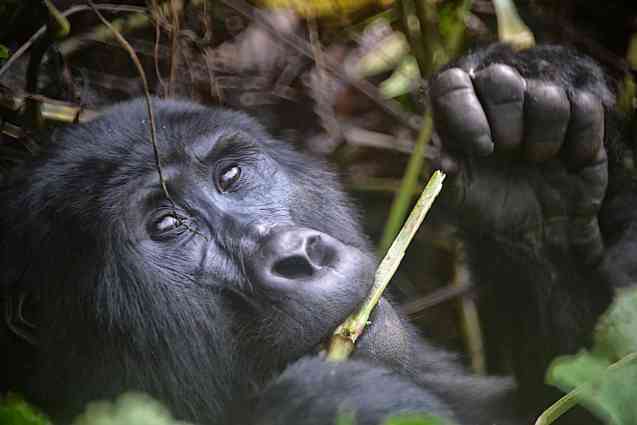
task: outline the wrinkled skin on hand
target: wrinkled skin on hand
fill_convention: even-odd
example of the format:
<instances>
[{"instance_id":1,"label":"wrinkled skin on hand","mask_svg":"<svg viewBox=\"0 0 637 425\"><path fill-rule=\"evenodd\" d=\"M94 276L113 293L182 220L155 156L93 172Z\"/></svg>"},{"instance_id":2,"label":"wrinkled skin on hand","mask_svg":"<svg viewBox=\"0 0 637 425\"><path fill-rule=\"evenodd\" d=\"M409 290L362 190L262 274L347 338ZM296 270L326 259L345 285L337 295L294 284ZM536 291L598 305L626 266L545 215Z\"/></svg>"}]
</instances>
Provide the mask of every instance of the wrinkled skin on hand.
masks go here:
<instances>
[{"instance_id":1,"label":"wrinkled skin on hand","mask_svg":"<svg viewBox=\"0 0 637 425\"><path fill-rule=\"evenodd\" d=\"M466 231L524 243L535 249L545 247L572 252L585 263L594 264L601 259L604 247L597 218L608 183L607 153L604 144L604 108L608 106L612 98L603 85L603 77L595 65L584 62L583 68L564 71L552 63L553 56L566 54L563 48L541 47L514 55L502 46L496 46L489 54L495 56L494 60L483 60L471 55L444 70L432 80L430 92L437 138L434 142L441 149L436 164L453 177L447 184L446 192L459 216L460 224ZM545 59L531 63L525 60L531 56ZM525 78L530 73L535 78Z\"/></svg>"}]
</instances>

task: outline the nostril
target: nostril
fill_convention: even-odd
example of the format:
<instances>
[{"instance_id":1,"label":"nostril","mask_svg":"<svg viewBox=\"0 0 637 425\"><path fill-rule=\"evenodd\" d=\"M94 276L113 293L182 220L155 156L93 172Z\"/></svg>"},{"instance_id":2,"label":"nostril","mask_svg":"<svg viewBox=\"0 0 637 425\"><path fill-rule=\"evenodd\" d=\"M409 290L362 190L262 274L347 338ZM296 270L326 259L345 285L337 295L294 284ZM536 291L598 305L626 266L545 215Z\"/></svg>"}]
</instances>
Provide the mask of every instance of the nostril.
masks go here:
<instances>
[{"instance_id":1,"label":"nostril","mask_svg":"<svg viewBox=\"0 0 637 425\"><path fill-rule=\"evenodd\" d=\"M279 275L288 279L296 279L310 277L314 274L315 270L311 263L304 256L298 255L294 255L275 262L272 269L274 273Z\"/></svg>"},{"instance_id":2,"label":"nostril","mask_svg":"<svg viewBox=\"0 0 637 425\"><path fill-rule=\"evenodd\" d=\"M328 235L312 229L291 226L283 228L277 228L264 238L259 249L253 259L248 259L246 263L249 266L247 270L255 281L275 287L293 287L296 281L307 283L312 281L317 282L337 268L340 263L340 253L346 249L339 241Z\"/></svg>"}]
</instances>

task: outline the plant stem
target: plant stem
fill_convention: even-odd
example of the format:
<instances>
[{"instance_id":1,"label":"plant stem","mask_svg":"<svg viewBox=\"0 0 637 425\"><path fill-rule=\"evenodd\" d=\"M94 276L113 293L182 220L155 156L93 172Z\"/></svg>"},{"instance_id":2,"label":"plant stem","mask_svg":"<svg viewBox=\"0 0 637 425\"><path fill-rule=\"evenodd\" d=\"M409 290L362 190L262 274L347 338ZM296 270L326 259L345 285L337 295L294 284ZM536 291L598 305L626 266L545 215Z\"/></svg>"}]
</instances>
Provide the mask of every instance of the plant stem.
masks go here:
<instances>
[{"instance_id":1,"label":"plant stem","mask_svg":"<svg viewBox=\"0 0 637 425\"><path fill-rule=\"evenodd\" d=\"M418 177L420 174L425 160L424 155L426 146L431 136L433 128L431 113L428 111L425 115L424 122L406 168L405 173L401 182L400 189L394 200L390 209L390 214L385 227L382 239L377 250L379 255L384 255L393 240L398 232L411 202L414 188L418 183Z\"/></svg>"},{"instance_id":2,"label":"plant stem","mask_svg":"<svg viewBox=\"0 0 637 425\"><path fill-rule=\"evenodd\" d=\"M347 318L335 331L330 343L327 356L327 360L338 361L346 360L353 350L356 340L362 333L369 320L371 313L381 298L382 294L398 267L408 246L442 188L445 175L439 171L435 171L426 186L404 225L377 269L373 285L369 294L358 311Z\"/></svg>"},{"instance_id":3,"label":"plant stem","mask_svg":"<svg viewBox=\"0 0 637 425\"><path fill-rule=\"evenodd\" d=\"M520 17L512 0L494 0L493 3L495 8L498 25L498 36L500 41L511 44L515 50L520 50L531 47L536 43L533 34Z\"/></svg>"}]
</instances>

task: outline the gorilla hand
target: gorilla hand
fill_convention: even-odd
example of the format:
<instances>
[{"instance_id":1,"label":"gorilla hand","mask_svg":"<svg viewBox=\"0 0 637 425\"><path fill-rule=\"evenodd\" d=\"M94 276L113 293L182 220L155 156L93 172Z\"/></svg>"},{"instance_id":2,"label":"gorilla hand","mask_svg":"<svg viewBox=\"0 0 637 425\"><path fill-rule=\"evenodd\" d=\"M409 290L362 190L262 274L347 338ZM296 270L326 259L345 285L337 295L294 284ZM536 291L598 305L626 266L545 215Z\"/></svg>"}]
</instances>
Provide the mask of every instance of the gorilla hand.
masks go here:
<instances>
[{"instance_id":1,"label":"gorilla hand","mask_svg":"<svg viewBox=\"0 0 637 425\"><path fill-rule=\"evenodd\" d=\"M597 217L607 186L607 159L604 144L604 105L599 97L564 76L564 70L543 70L534 76L530 66L511 59L511 64L491 63L475 71L469 60L459 67L448 68L432 80L431 95L435 126L441 153L438 161L441 168L454 176L448 189L462 225L468 231L513 240L519 239L535 248L545 246L571 251L588 264L596 263L602 257L603 247ZM554 65L544 61L540 66L549 68Z\"/></svg>"}]
</instances>

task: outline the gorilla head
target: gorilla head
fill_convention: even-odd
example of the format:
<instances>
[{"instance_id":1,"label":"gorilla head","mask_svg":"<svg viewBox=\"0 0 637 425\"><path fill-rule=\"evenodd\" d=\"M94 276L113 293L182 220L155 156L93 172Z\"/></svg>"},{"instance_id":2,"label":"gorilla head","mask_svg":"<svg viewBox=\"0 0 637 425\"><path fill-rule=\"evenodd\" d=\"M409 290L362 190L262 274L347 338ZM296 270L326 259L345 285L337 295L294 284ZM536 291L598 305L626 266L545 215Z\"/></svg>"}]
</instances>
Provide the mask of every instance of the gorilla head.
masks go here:
<instances>
[{"instance_id":1,"label":"gorilla head","mask_svg":"<svg viewBox=\"0 0 637 425\"><path fill-rule=\"evenodd\" d=\"M162 190L149 137L148 117L142 100L116 106L95 121L58 131L41 156L27 163L2 192L2 287L9 305L17 306L9 319L16 334L24 322L34 322L34 346L19 342L12 333L2 381L62 419L76 413L90 400L113 396L127 390L144 390L167 404L177 416L204 423L221 422L266 380L292 360L314 350L361 301L371 284L375 262L359 225L334 176L321 165L268 136L260 126L243 114L184 103L154 100L161 167L169 196Z\"/></svg>"}]
</instances>

